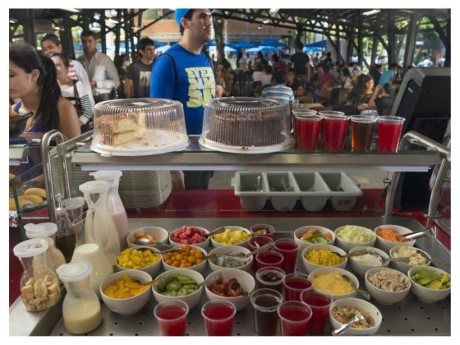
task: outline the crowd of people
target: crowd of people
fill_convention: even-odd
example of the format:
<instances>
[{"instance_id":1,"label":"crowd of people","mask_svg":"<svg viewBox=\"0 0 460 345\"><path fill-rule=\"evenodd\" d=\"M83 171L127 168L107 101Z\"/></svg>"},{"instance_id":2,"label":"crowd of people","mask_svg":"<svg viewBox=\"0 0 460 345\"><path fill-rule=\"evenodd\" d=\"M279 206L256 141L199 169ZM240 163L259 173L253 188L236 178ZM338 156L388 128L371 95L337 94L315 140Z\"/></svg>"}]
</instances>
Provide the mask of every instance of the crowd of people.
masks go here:
<instances>
[{"instance_id":1,"label":"crowd of people","mask_svg":"<svg viewBox=\"0 0 460 345\"><path fill-rule=\"evenodd\" d=\"M47 131L58 128L67 138L72 138L92 128L93 109L96 103L113 98L131 98L154 97L176 99L182 102L186 116L186 123L189 134L200 134L203 116L203 105L214 97L229 96L242 96L265 97L292 104L299 97L310 95L313 102L328 106L334 102L332 95L335 88L344 89L348 93L346 104L352 107L353 114L368 110L375 110L382 114L389 111L395 99L395 90L401 82L407 70L393 63L386 68L378 64L371 65L368 74L364 73L357 63L334 62L330 52L310 56L304 52L302 43L298 42L292 55L274 53L269 56L260 52L253 58L243 51L238 52L234 68L225 56L217 60L207 54L204 45L211 37L211 15L208 10L176 9L176 20L182 36L181 41L160 56L155 55L155 42L149 38L142 38L138 43L138 58L131 63L128 55L116 57L115 62L96 48L97 33L85 30L80 34L84 53L75 60L65 52L58 37L53 34L46 34L41 41L41 51L26 43L10 43L10 113L21 113L32 111L34 115L28 120L26 131ZM206 85L198 90L190 90L194 81ZM419 65L431 66L429 55Z\"/></svg>"}]
</instances>

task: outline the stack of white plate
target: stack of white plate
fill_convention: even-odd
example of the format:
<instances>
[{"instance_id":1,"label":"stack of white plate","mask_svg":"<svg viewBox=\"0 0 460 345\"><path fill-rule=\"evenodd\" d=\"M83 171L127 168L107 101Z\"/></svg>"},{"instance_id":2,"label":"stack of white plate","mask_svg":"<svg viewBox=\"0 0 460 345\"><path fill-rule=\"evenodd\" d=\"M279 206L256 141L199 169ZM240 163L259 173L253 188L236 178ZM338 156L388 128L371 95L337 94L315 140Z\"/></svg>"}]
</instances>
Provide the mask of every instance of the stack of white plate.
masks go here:
<instances>
[{"instance_id":1,"label":"stack of white plate","mask_svg":"<svg viewBox=\"0 0 460 345\"><path fill-rule=\"evenodd\" d=\"M120 180L119 193L125 209L130 210L148 209L157 208L166 201L170 194L172 189L172 183L169 171L124 171ZM77 165L70 163L70 157L67 161L67 166L72 197L81 195L78 189L79 185L85 182L94 180L94 177L90 176L91 171L82 171ZM62 193L60 183L57 165L57 157L51 157L52 171L52 178L55 194Z\"/></svg>"}]
</instances>

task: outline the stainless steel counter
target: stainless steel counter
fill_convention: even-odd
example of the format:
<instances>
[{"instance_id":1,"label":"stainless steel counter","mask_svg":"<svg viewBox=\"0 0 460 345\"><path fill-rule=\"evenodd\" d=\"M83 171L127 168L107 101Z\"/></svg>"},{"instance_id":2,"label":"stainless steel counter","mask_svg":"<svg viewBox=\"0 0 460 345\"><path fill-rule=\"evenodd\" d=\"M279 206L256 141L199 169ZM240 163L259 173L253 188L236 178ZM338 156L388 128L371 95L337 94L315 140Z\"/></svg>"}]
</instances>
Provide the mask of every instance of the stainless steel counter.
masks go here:
<instances>
[{"instance_id":1,"label":"stainless steel counter","mask_svg":"<svg viewBox=\"0 0 460 345\"><path fill-rule=\"evenodd\" d=\"M383 317L383 322L377 335L408 335L425 336L430 335L447 336L451 335L451 305L450 298L433 304L421 303L411 292L405 300L395 305L385 306L372 302L381 310ZM153 316L153 308L156 303L152 297L151 301L137 314L130 316L123 316L113 313L103 305L103 324L87 335L102 336L114 336L159 335L159 330ZM19 299L10 309L10 335L70 335L65 331L60 312L60 305L46 312L38 313L30 313L24 310L22 303ZM292 232L300 226L312 224L326 226L333 229L343 224L354 224L373 228L381 224L381 218L342 218L308 218L270 219L265 221L275 226L277 237L293 237ZM209 229L213 229L223 225L237 225L249 227L261 219L237 219L233 218L217 219L212 218L174 219L159 218L157 219L130 219L130 229L148 225L156 225L171 230L184 225L200 225ZM248 307L236 313L233 336L254 336L252 308ZM188 317L187 334L191 336L205 335L204 323L200 313L200 307L206 300L204 292L201 303L192 310ZM434 257L442 259L450 259L450 253L436 239L430 238L418 239L416 245L425 250ZM414 230L419 230L423 228L416 220L408 218L395 218L393 223L408 227ZM299 259L296 270L304 271ZM330 334L330 325L328 325L327 334ZM451 267L441 267L449 271Z\"/></svg>"}]
</instances>

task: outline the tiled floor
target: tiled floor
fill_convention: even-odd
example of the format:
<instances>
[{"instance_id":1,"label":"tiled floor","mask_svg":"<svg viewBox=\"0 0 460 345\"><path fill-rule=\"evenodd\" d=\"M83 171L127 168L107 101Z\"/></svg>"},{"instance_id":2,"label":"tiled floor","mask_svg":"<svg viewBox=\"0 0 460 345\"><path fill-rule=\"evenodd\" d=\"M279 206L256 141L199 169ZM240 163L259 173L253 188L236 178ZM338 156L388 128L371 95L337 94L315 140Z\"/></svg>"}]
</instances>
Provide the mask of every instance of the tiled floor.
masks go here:
<instances>
[{"instance_id":1,"label":"tiled floor","mask_svg":"<svg viewBox=\"0 0 460 345\"><path fill-rule=\"evenodd\" d=\"M384 181L388 176L389 172L377 171L351 171L347 174L356 180L362 189L383 189L385 185ZM235 171L215 171L212 180L211 178L209 189L233 189L233 186L231 184L231 180L235 175Z\"/></svg>"}]
</instances>

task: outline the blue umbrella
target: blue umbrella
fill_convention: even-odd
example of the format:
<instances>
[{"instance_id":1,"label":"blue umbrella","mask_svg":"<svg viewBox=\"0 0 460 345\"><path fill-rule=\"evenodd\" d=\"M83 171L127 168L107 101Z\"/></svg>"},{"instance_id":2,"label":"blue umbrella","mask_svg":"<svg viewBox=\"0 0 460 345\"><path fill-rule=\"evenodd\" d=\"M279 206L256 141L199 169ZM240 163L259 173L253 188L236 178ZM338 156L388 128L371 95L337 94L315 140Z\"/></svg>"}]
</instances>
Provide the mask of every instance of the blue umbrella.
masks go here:
<instances>
[{"instance_id":1,"label":"blue umbrella","mask_svg":"<svg viewBox=\"0 0 460 345\"><path fill-rule=\"evenodd\" d=\"M233 44L233 47L237 49L245 49L254 48L255 46L248 41L247 40L244 40L237 42Z\"/></svg>"},{"instance_id":2,"label":"blue umbrella","mask_svg":"<svg viewBox=\"0 0 460 345\"><path fill-rule=\"evenodd\" d=\"M166 45L167 44L166 42L162 42L155 40L153 40L155 47L161 47Z\"/></svg>"},{"instance_id":3,"label":"blue umbrella","mask_svg":"<svg viewBox=\"0 0 460 345\"><path fill-rule=\"evenodd\" d=\"M284 43L273 39L267 39L263 40L257 45L261 46L265 46L280 47L286 47L288 46Z\"/></svg>"},{"instance_id":4,"label":"blue umbrella","mask_svg":"<svg viewBox=\"0 0 460 345\"><path fill-rule=\"evenodd\" d=\"M215 39L212 39L210 40L203 45L205 46L216 46L217 43ZM228 42L224 42L224 46L227 47L228 47L232 45Z\"/></svg>"},{"instance_id":5,"label":"blue umbrella","mask_svg":"<svg viewBox=\"0 0 460 345\"><path fill-rule=\"evenodd\" d=\"M261 51L262 52L277 52L281 49L275 47L269 46L259 46L254 48L248 49L245 51L248 53L252 53Z\"/></svg>"},{"instance_id":6,"label":"blue umbrella","mask_svg":"<svg viewBox=\"0 0 460 345\"><path fill-rule=\"evenodd\" d=\"M327 40L320 40L322 41L318 41L314 43L308 44L305 46L310 48L313 47L326 48L327 44Z\"/></svg>"}]
</instances>

